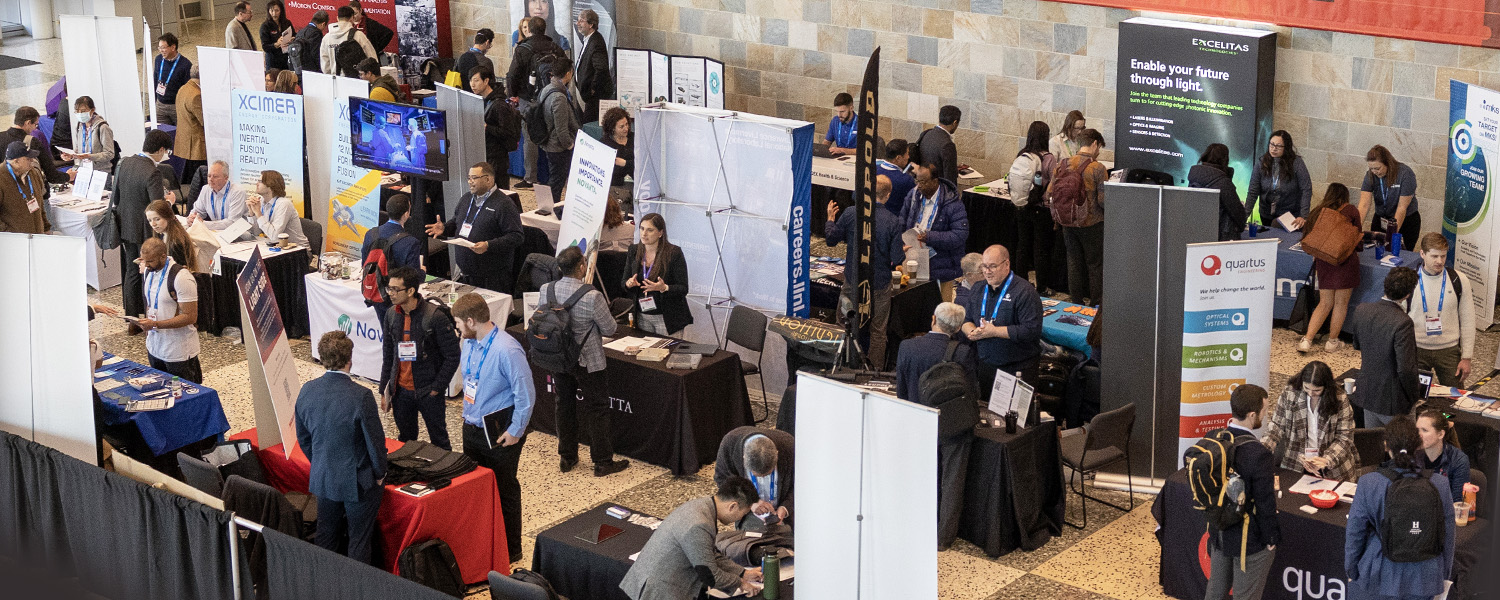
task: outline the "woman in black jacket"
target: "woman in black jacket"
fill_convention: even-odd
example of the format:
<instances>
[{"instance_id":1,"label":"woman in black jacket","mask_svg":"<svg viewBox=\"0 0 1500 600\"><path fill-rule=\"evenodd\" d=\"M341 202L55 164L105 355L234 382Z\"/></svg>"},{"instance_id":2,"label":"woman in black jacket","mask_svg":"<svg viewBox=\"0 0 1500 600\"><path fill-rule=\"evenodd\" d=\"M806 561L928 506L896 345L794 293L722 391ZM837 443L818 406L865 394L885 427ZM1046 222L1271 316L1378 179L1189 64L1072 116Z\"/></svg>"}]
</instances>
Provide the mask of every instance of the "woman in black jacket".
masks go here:
<instances>
[{"instance_id":1,"label":"woman in black jacket","mask_svg":"<svg viewBox=\"0 0 1500 600\"><path fill-rule=\"evenodd\" d=\"M626 295L637 300L635 312L635 326L643 331L679 338L684 329L694 321L686 299L689 287L688 270L682 250L667 241L664 219L658 213L650 213L641 218L639 228L641 242L632 245L627 254L624 287Z\"/></svg>"},{"instance_id":2,"label":"woman in black jacket","mask_svg":"<svg viewBox=\"0 0 1500 600\"><path fill-rule=\"evenodd\" d=\"M266 5L266 19L261 25L259 34L260 44L265 56L265 68L270 69L290 69L290 64L285 49L291 42L295 33L295 26L285 15L285 6L283 0L269 0ZM285 33L289 37L282 37Z\"/></svg>"},{"instance_id":3,"label":"woman in black jacket","mask_svg":"<svg viewBox=\"0 0 1500 600\"><path fill-rule=\"evenodd\" d=\"M1272 133L1268 143L1268 150L1254 165L1247 194L1246 203L1252 222L1266 226L1273 225L1276 218L1285 213L1291 213L1294 227L1301 227L1309 215L1311 207L1312 186L1309 172L1302 157L1297 153L1291 136L1285 130L1278 130Z\"/></svg>"},{"instance_id":4,"label":"woman in black jacket","mask_svg":"<svg viewBox=\"0 0 1500 600\"><path fill-rule=\"evenodd\" d=\"M1191 168L1187 176L1189 187L1195 188L1218 189L1220 194L1219 211L1219 241L1237 240L1245 227L1246 219L1245 208L1232 181L1233 171L1228 165L1230 153L1226 145L1214 143L1208 146L1199 163Z\"/></svg>"}]
</instances>

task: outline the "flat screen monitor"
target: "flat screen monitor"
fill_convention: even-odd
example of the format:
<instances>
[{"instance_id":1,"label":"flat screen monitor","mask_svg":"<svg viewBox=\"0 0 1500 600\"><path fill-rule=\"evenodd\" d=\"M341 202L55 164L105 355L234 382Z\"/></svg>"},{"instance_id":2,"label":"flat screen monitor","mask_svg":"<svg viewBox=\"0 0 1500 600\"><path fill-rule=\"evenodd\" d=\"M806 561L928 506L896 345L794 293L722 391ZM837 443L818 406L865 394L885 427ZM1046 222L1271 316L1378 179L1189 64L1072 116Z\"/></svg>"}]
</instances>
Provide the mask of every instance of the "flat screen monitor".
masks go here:
<instances>
[{"instance_id":1,"label":"flat screen monitor","mask_svg":"<svg viewBox=\"0 0 1500 600\"><path fill-rule=\"evenodd\" d=\"M425 107L372 100L352 96L349 102L353 163L357 167L402 173L429 179L447 179L449 166L445 111Z\"/></svg>"}]
</instances>

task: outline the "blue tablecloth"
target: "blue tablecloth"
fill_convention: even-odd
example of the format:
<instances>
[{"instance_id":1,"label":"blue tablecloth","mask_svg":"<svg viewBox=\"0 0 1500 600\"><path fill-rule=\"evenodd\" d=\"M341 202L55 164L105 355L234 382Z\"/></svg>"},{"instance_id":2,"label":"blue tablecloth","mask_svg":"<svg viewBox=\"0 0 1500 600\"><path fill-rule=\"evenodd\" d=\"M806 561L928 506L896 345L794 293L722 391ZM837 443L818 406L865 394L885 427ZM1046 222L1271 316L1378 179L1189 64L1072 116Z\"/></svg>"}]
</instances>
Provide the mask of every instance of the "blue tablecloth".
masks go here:
<instances>
[{"instance_id":1,"label":"blue tablecloth","mask_svg":"<svg viewBox=\"0 0 1500 600\"><path fill-rule=\"evenodd\" d=\"M1091 349L1087 342L1088 326L1058 321L1065 315L1085 319L1091 324L1093 317L1065 311L1068 307L1080 306L1060 300L1056 306L1044 306L1044 313L1056 308L1054 313L1044 315L1042 336L1045 341L1080 352L1087 356L1091 356Z\"/></svg>"},{"instance_id":2,"label":"blue tablecloth","mask_svg":"<svg viewBox=\"0 0 1500 600\"><path fill-rule=\"evenodd\" d=\"M1295 250L1289 249L1301 240L1302 232L1288 232L1274 228L1260 232L1259 237L1272 237L1279 240L1276 269L1276 280L1273 318L1280 320L1289 320L1299 288L1307 283L1314 259L1300 249ZM1358 304L1378 300L1383 296L1383 280L1392 268L1380 264L1374 249L1370 248L1358 252L1361 282L1354 292L1349 305L1350 315ZM1410 251L1402 251L1403 265L1414 269L1419 267L1421 262L1418 254ZM1345 331L1349 329L1352 320L1345 319Z\"/></svg>"},{"instance_id":3,"label":"blue tablecloth","mask_svg":"<svg viewBox=\"0 0 1500 600\"><path fill-rule=\"evenodd\" d=\"M229 425L217 391L191 382L183 383L197 390L192 393L185 393L170 410L127 412L120 406L121 398L128 400L140 400L143 396L128 384L100 393L104 414L104 420L107 425L135 424L152 453L158 456L210 437L218 436L228 431ZM172 376L125 359L114 364L105 365L100 371L113 373L108 378L123 381L130 377L148 374L161 376L170 382ZM145 372L135 376L126 372L136 367Z\"/></svg>"}]
</instances>

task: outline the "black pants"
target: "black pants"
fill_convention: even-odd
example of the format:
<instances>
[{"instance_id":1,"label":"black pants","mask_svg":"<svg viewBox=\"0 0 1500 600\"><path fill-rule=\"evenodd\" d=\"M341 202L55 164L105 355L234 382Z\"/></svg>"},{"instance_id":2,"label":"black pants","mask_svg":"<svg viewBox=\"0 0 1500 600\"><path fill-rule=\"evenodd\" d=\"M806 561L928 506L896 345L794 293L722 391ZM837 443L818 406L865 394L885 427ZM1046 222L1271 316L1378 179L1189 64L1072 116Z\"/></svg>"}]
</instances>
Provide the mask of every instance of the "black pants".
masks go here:
<instances>
[{"instance_id":1,"label":"black pants","mask_svg":"<svg viewBox=\"0 0 1500 600\"><path fill-rule=\"evenodd\" d=\"M394 418L398 431L398 440L404 442L418 439L418 414L426 424L430 442L434 445L451 451L451 445L446 427L445 414L445 399L440 395L436 396L430 395L418 398L416 392L400 389L398 384L393 382L389 384L398 388L392 403Z\"/></svg>"},{"instance_id":2,"label":"black pants","mask_svg":"<svg viewBox=\"0 0 1500 600\"><path fill-rule=\"evenodd\" d=\"M142 274L135 262L140 256L141 243L120 240L122 283L122 302L125 315L132 316L145 315L145 303Z\"/></svg>"},{"instance_id":3,"label":"black pants","mask_svg":"<svg viewBox=\"0 0 1500 600\"><path fill-rule=\"evenodd\" d=\"M549 170L548 184L551 190L554 201L561 198L563 190L566 184L572 157L572 149L561 152L546 152Z\"/></svg>"},{"instance_id":4,"label":"black pants","mask_svg":"<svg viewBox=\"0 0 1500 600\"><path fill-rule=\"evenodd\" d=\"M1020 208L1017 215L1017 250L1014 261L1014 270L1024 276L1034 270L1036 287L1041 290L1052 288L1056 277L1053 267L1054 254L1053 249L1057 241L1055 225L1048 209L1044 206Z\"/></svg>"},{"instance_id":5,"label":"black pants","mask_svg":"<svg viewBox=\"0 0 1500 600\"><path fill-rule=\"evenodd\" d=\"M318 498L318 516L315 534L316 545L325 549L343 554L359 562L373 565L376 520L384 489L382 485L363 491L358 501L344 502Z\"/></svg>"},{"instance_id":6,"label":"black pants","mask_svg":"<svg viewBox=\"0 0 1500 600\"><path fill-rule=\"evenodd\" d=\"M938 512L938 546L945 549L950 546L957 538L964 500L967 471L973 436L969 431L951 438L940 441L938 447L939 469Z\"/></svg>"},{"instance_id":7,"label":"black pants","mask_svg":"<svg viewBox=\"0 0 1500 600\"><path fill-rule=\"evenodd\" d=\"M179 377L183 380L201 384L203 380L201 365L198 357L193 357L185 361L177 362L168 362L148 354L149 366L154 369Z\"/></svg>"},{"instance_id":8,"label":"black pants","mask_svg":"<svg viewBox=\"0 0 1500 600\"><path fill-rule=\"evenodd\" d=\"M512 185L513 180L509 170L509 161L508 156L486 158L495 173L496 186L503 190L510 190Z\"/></svg>"},{"instance_id":9,"label":"black pants","mask_svg":"<svg viewBox=\"0 0 1500 600\"><path fill-rule=\"evenodd\" d=\"M520 559L522 552L522 509L521 486L518 479L518 466L525 440L524 436L514 445L489 448L483 428L466 423L462 427L463 453L476 461L480 466L491 469L494 473L504 521L505 532L511 563Z\"/></svg>"},{"instance_id":10,"label":"black pants","mask_svg":"<svg viewBox=\"0 0 1500 600\"><path fill-rule=\"evenodd\" d=\"M1103 292L1102 275L1104 243L1104 223L1099 223L1086 227L1063 227L1062 229L1067 248L1068 290L1074 304L1085 304L1086 298L1094 305L1101 304Z\"/></svg>"},{"instance_id":11,"label":"black pants","mask_svg":"<svg viewBox=\"0 0 1500 600\"><path fill-rule=\"evenodd\" d=\"M578 459L578 430L579 426L578 405L582 402L590 449L590 458L595 466L605 465L614 460L611 433L611 409L609 405L608 378L605 370L588 374L583 368L575 368L572 372L553 374L556 391L556 424L558 436L558 452L562 458L572 460Z\"/></svg>"}]
</instances>

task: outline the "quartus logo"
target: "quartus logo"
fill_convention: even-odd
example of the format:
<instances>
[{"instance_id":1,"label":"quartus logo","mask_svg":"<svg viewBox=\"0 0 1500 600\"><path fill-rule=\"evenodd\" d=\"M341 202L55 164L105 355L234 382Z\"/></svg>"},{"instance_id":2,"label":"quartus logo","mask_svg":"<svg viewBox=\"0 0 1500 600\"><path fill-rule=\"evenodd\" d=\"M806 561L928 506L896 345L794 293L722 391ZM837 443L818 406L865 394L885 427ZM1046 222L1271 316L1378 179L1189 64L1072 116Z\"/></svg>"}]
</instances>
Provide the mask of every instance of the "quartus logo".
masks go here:
<instances>
[{"instance_id":1,"label":"quartus logo","mask_svg":"<svg viewBox=\"0 0 1500 600\"><path fill-rule=\"evenodd\" d=\"M1204 47L1219 50L1242 52L1248 52L1250 49L1249 45L1237 43L1193 38L1192 42L1195 47Z\"/></svg>"},{"instance_id":2,"label":"quartus logo","mask_svg":"<svg viewBox=\"0 0 1500 600\"><path fill-rule=\"evenodd\" d=\"M1208 255L1201 261L1200 268L1205 275L1211 276L1218 275L1224 272L1245 271L1250 271L1266 268L1266 261L1262 259L1252 259L1224 260L1216 255Z\"/></svg>"}]
</instances>

